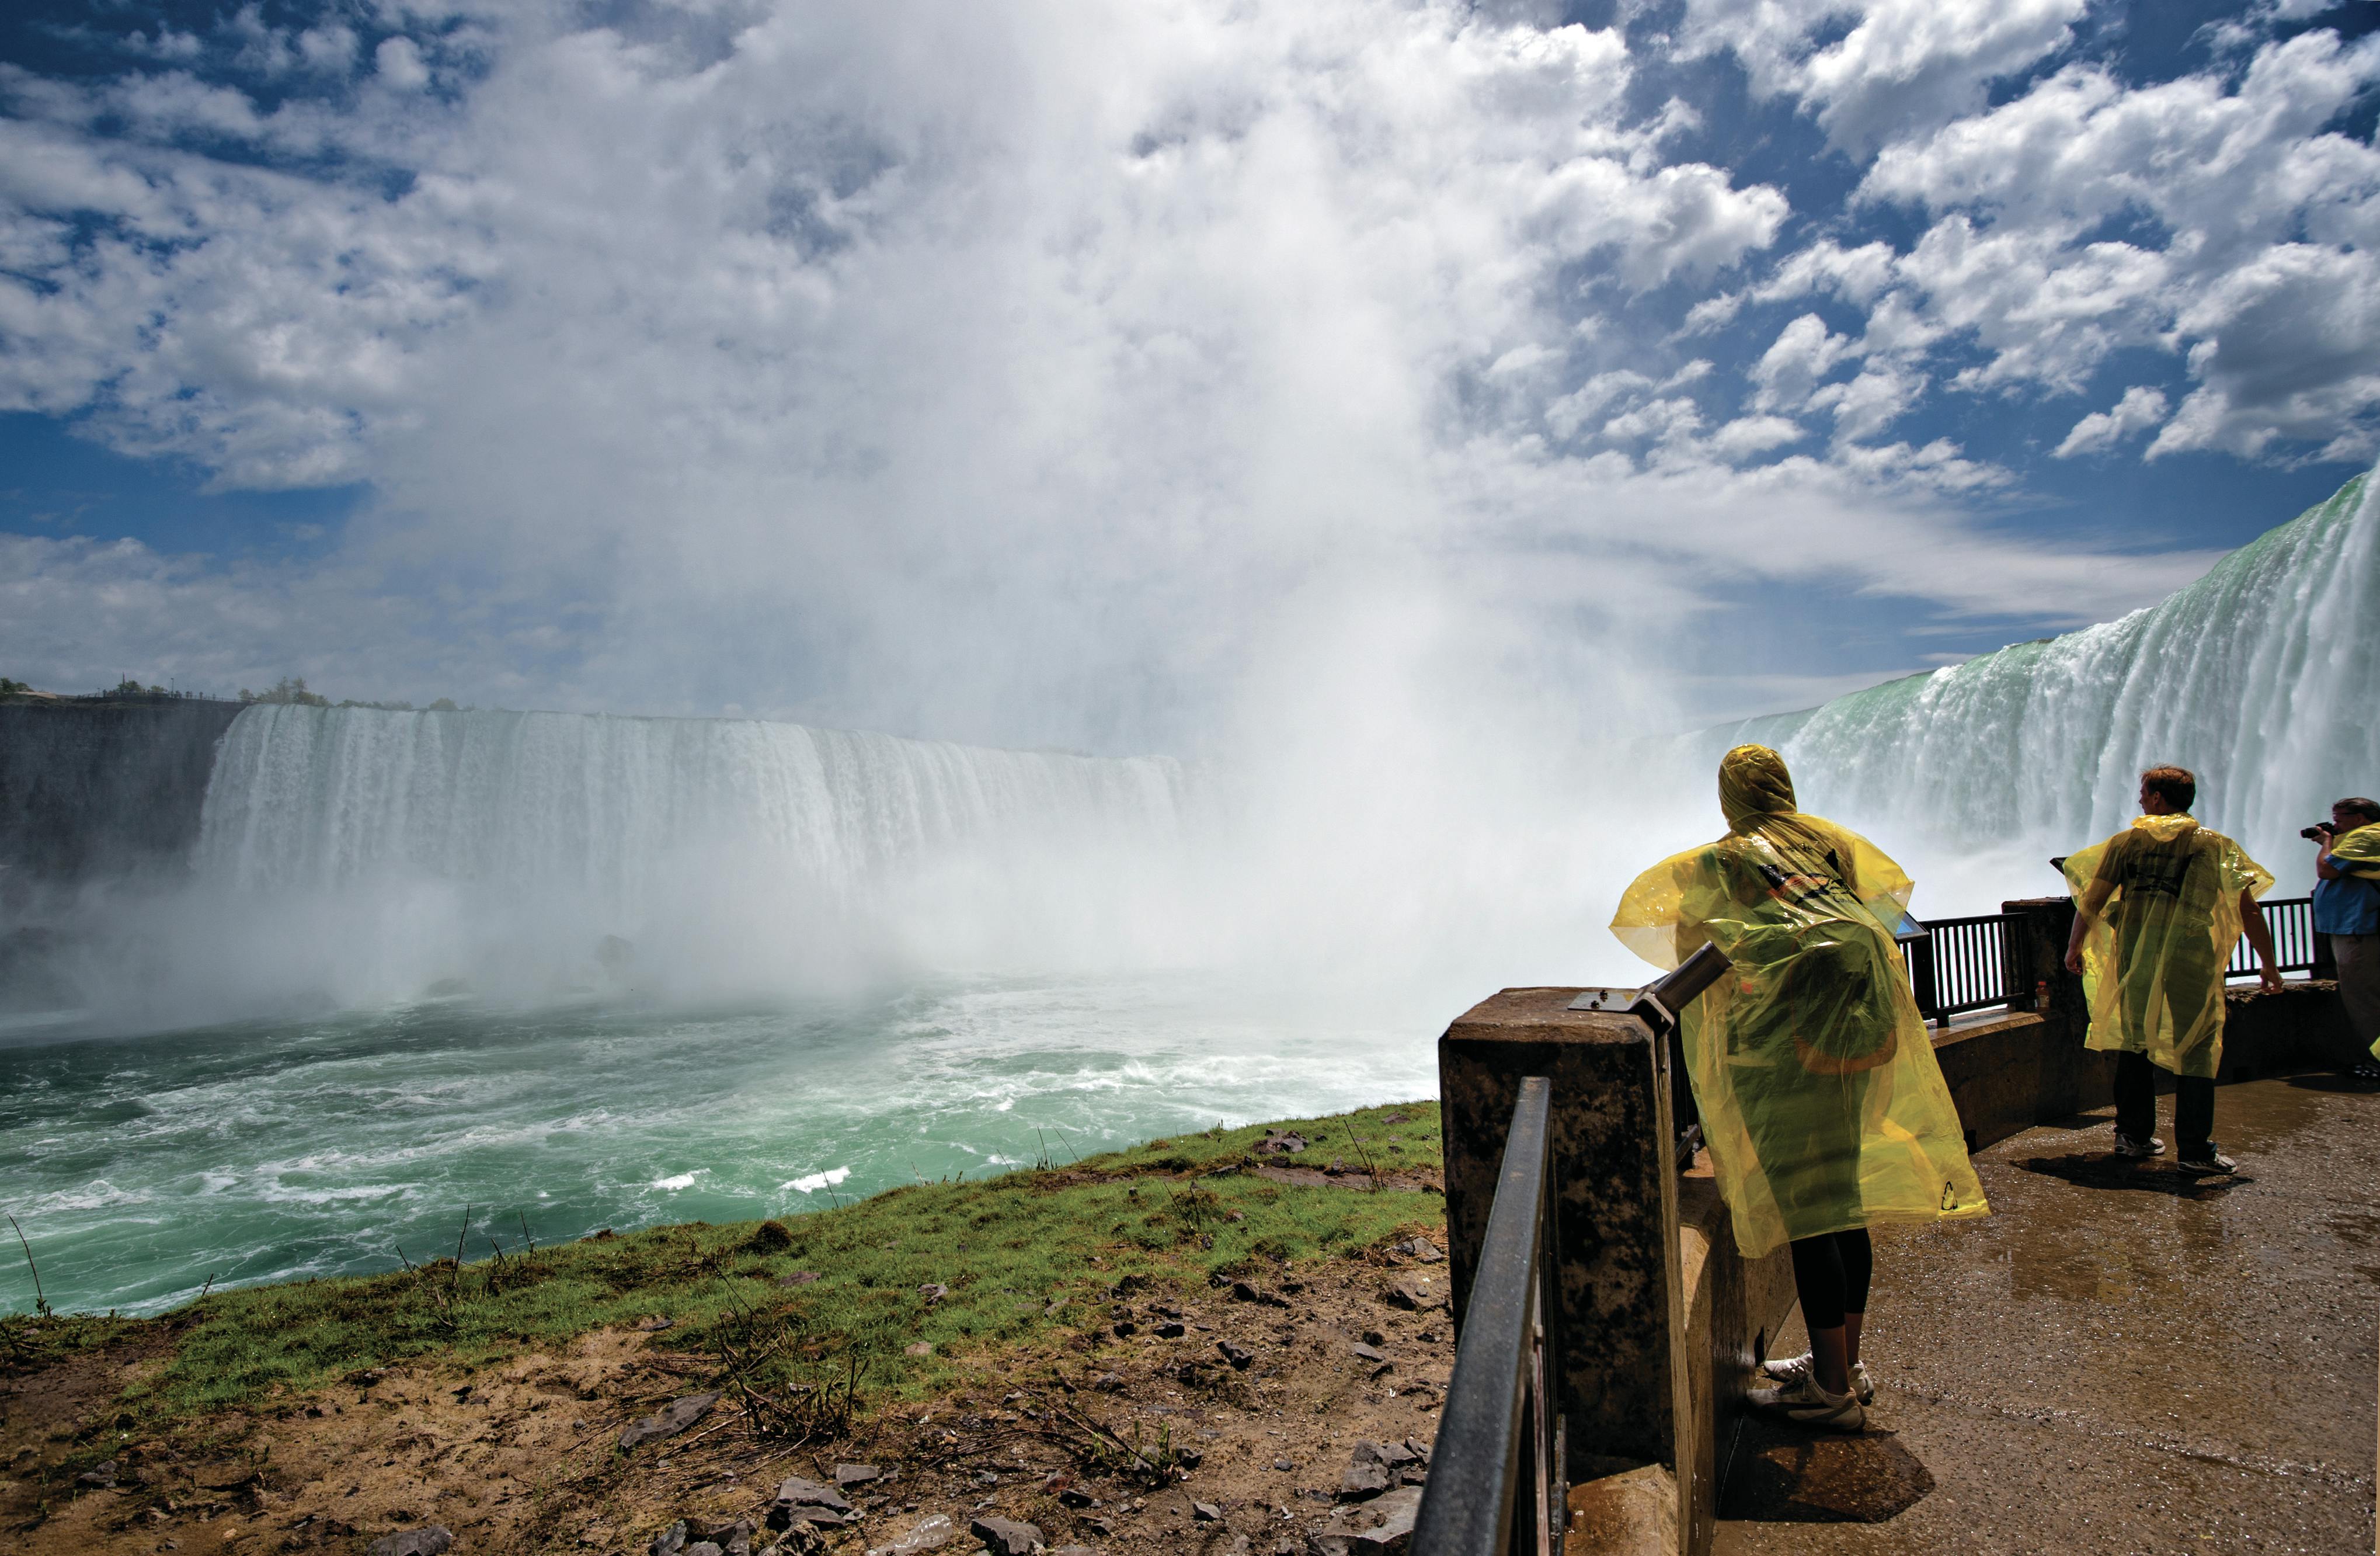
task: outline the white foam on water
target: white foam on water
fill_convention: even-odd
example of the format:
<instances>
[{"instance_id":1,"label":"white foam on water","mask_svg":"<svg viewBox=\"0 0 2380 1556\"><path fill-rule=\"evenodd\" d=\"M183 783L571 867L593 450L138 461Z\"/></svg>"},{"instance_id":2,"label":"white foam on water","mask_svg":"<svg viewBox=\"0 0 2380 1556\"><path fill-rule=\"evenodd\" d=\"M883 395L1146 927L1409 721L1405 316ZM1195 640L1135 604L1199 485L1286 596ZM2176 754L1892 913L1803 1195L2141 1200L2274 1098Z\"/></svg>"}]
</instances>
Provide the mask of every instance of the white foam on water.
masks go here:
<instances>
[{"instance_id":1,"label":"white foam on water","mask_svg":"<svg viewBox=\"0 0 2380 1556\"><path fill-rule=\"evenodd\" d=\"M808 1195L845 1182L852 1174L849 1167L838 1167L789 1181L779 1185L780 1190L790 1190Z\"/></svg>"}]
</instances>

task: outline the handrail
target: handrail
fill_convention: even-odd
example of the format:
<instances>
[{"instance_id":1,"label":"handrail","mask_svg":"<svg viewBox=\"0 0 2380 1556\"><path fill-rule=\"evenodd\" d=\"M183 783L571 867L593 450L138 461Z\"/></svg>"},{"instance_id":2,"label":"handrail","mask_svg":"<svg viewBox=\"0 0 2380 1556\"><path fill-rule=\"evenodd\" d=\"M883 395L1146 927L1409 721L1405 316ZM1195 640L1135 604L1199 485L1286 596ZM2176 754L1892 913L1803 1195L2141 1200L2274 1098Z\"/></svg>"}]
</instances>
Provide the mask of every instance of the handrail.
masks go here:
<instances>
[{"instance_id":1,"label":"handrail","mask_svg":"<svg viewBox=\"0 0 2380 1556\"><path fill-rule=\"evenodd\" d=\"M1410 1549L1415 1556L1550 1556L1560 1550L1567 1510L1551 1380L1560 1375L1560 1345L1551 1295L1550 1082L1541 1076L1521 1079L1484 1239L1463 1312L1463 1327ZM1524 1490L1520 1480L1525 1464L1534 1483Z\"/></svg>"}]
</instances>

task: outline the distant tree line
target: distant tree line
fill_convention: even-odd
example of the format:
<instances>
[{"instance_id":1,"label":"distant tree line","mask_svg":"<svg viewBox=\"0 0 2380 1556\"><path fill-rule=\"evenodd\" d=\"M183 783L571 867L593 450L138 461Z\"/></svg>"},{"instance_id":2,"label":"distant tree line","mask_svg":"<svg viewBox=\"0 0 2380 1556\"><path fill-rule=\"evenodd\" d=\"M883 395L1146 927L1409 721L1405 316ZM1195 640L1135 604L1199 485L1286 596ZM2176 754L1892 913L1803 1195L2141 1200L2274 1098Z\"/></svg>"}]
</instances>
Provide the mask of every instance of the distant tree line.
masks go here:
<instances>
[{"instance_id":1,"label":"distant tree line","mask_svg":"<svg viewBox=\"0 0 2380 1556\"><path fill-rule=\"evenodd\" d=\"M442 697L420 710L409 701L343 699L335 704L322 695L309 689L303 676L284 677L261 693L242 687L236 699L242 704L282 705L330 708L368 708L386 711L467 711L451 699ZM171 689L154 685L145 685L128 675L113 687L95 694L73 694L81 700L142 701L207 698L208 694ZM38 691L29 683L0 675L0 700L51 697Z\"/></svg>"},{"instance_id":2,"label":"distant tree line","mask_svg":"<svg viewBox=\"0 0 2380 1556\"><path fill-rule=\"evenodd\" d=\"M263 693L257 693L244 687L238 692L238 700L244 704L291 705L314 707L365 708L385 711L462 711L452 699L442 697L423 709L417 709L411 701L345 699L334 704L324 696L309 690L303 676L283 678Z\"/></svg>"}]
</instances>

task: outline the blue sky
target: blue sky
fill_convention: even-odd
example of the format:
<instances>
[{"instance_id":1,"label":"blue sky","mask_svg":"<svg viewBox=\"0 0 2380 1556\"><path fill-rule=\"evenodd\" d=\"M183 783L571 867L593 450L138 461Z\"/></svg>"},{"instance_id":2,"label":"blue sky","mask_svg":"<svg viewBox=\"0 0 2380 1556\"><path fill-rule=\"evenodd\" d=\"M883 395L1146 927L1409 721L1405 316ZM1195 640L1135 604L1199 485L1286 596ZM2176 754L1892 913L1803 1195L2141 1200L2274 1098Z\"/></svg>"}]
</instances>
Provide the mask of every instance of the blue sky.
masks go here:
<instances>
[{"instance_id":1,"label":"blue sky","mask_svg":"<svg viewBox=\"0 0 2380 1556\"><path fill-rule=\"evenodd\" d=\"M1179 0L1155 6L898 5L846 15L769 1L546 6L376 0L335 6L18 5L0 30L0 672L63 687L133 675L224 689L298 672L343 695L695 713L747 711L1009 743L1193 750L1286 680L1363 699L1418 683L1658 724L1779 707L2145 604L2370 466L2380 448L2380 5L1750 0L1451 6L1356 0Z\"/></svg>"}]
</instances>

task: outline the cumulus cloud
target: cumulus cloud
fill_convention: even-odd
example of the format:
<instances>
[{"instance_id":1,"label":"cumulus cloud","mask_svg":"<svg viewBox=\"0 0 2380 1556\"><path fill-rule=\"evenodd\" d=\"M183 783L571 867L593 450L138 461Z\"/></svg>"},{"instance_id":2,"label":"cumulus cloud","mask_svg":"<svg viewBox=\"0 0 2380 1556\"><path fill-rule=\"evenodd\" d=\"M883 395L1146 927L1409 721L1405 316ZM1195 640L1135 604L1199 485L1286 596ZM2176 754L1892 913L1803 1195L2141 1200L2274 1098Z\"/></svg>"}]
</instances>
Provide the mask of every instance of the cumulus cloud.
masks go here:
<instances>
[{"instance_id":1,"label":"cumulus cloud","mask_svg":"<svg viewBox=\"0 0 2380 1556\"><path fill-rule=\"evenodd\" d=\"M1859 351L1855 340L1831 333L1823 319L1814 313L1803 313L1787 324L1749 372L1757 388L1753 404L1760 409L1797 410L1808 404L1819 382Z\"/></svg>"},{"instance_id":2,"label":"cumulus cloud","mask_svg":"<svg viewBox=\"0 0 2380 1556\"><path fill-rule=\"evenodd\" d=\"M2091 413L2078 421L2053 453L2059 458L2107 451L2123 440L2163 422L2168 411L2168 399L2161 390L2137 385L2129 389L2110 411Z\"/></svg>"},{"instance_id":3,"label":"cumulus cloud","mask_svg":"<svg viewBox=\"0 0 2380 1556\"><path fill-rule=\"evenodd\" d=\"M1839 146L1863 155L1882 140L1945 122L1981 106L1991 81L2026 68L2066 46L2086 9L2086 0L2003 0L1988 5L1958 5L1925 0L1688 0L1683 38L1690 50L1731 52L1741 60L1757 93L1791 95L1814 115ZM1849 27L1833 43L1811 46L1822 28L1848 19Z\"/></svg>"},{"instance_id":4,"label":"cumulus cloud","mask_svg":"<svg viewBox=\"0 0 2380 1556\"><path fill-rule=\"evenodd\" d=\"M2349 43L2317 30L2280 42L2259 38L2238 56L2168 80L2131 85L2104 63L2070 62L1994 108L1901 121L1883 140L1860 180L1858 203L1914 209L1926 222L1912 242L1851 242L1822 235L1774 261L1765 275L1687 312L1684 334L1721 330L1751 306L1827 304L1866 310L1865 328L1836 335L1812 312L1794 317L1751 371L1755 410L1833 408L1840 436L1864 442L1940 390L2013 396L2082 395L2122 350L2167 357L2187 389L2146 455L2214 448L2251 457L2361 461L2372 453L2380 401L2371 369L2380 283L2370 258L2380 237L2380 150L2333 127L2380 81L2380 38ZM1767 5L1744 15L1718 4L1694 9L1702 23L1743 22L1741 53L1757 83L1824 104L1844 82L1811 72L1866 30L1889 27L1884 11L1864 8L1840 47L1813 50L1815 26L1835 8ZM1937 59L2049 58L2057 51L1961 54L1950 42L2053 20L2049 8L1985 18L1940 6ZM2059 455L2103 450L2146 426L2147 398L2076 422ZM1828 373L1856 356L1870 366L1813 402ZM2177 397L2155 384L2133 385L2163 407Z\"/></svg>"}]
</instances>

